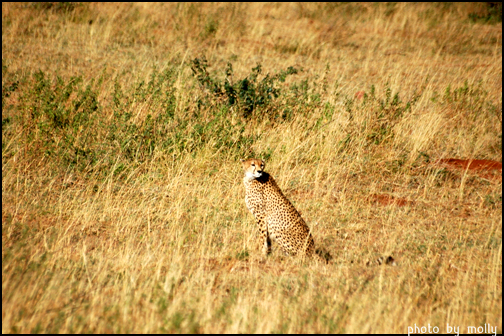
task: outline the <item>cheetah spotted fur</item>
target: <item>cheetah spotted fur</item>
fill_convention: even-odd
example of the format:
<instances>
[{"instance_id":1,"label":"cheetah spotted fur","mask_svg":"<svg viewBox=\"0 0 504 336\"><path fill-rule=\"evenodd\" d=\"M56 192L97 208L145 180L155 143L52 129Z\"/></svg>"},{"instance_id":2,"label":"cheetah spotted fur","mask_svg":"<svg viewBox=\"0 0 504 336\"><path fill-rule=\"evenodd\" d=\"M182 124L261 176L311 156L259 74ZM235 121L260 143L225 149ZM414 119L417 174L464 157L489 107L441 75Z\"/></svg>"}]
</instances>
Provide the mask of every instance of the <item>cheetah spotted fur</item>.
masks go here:
<instances>
[{"instance_id":1,"label":"cheetah spotted fur","mask_svg":"<svg viewBox=\"0 0 504 336\"><path fill-rule=\"evenodd\" d=\"M294 255L314 257L317 261L327 262L315 252L315 244L309 228L298 212L289 200L285 197L272 176L264 171L265 164L263 160L257 159L249 159L247 160L241 160L245 173L244 182L246 191L245 198L246 206L255 218L260 234L260 241L263 246L262 251L265 256L271 253L271 239L275 240L287 255Z\"/></svg>"}]
</instances>

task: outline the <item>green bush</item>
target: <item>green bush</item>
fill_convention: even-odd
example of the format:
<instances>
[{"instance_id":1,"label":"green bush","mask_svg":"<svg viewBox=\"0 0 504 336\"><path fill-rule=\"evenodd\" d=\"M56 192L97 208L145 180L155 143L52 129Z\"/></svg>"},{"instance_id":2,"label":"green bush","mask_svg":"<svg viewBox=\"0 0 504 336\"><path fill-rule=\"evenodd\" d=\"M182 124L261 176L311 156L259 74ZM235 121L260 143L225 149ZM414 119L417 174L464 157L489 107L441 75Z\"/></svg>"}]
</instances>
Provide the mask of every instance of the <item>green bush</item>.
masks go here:
<instances>
[{"instance_id":1,"label":"green bush","mask_svg":"<svg viewBox=\"0 0 504 336\"><path fill-rule=\"evenodd\" d=\"M208 63L205 58L195 58L192 62L191 70L202 87L208 90L216 98L224 98L229 106L237 105L244 118L251 118L256 110L259 117L275 117L274 103L281 93L278 83L284 83L287 76L298 73L299 70L293 67L289 67L272 76L268 74L260 80L258 79L262 72L262 66L259 64L253 68L248 76L235 82L232 81L233 71L232 65L229 61L225 70L226 78L221 81L210 76L207 69Z\"/></svg>"}]
</instances>

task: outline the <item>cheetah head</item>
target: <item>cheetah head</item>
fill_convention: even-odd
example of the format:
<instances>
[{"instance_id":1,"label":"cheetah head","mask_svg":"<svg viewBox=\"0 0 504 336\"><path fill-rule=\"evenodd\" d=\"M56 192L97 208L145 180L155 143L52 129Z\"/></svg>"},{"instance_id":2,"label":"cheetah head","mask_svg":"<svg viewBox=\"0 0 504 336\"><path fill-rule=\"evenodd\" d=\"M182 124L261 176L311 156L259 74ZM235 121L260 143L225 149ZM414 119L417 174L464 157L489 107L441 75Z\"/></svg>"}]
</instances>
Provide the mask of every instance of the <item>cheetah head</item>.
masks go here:
<instances>
[{"instance_id":1,"label":"cheetah head","mask_svg":"<svg viewBox=\"0 0 504 336\"><path fill-rule=\"evenodd\" d=\"M245 172L245 176L248 180L252 180L261 177L263 173L265 165L264 161L260 159L249 159L245 160L241 160L243 168Z\"/></svg>"}]
</instances>

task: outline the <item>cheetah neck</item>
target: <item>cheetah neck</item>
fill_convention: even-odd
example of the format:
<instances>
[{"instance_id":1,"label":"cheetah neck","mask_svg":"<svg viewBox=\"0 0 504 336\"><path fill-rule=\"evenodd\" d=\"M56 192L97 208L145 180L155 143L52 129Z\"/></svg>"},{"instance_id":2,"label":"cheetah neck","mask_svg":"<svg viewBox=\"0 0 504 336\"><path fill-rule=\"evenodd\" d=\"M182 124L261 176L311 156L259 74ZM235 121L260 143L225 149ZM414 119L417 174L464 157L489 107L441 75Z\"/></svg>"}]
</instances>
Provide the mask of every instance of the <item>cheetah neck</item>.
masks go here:
<instances>
[{"instance_id":1,"label":"cheetah neck","mask_svg":"<svg viewBox=\"0 0 504 336\"><path fill-rule=\"evenodd\" d=\"M270 179L270 175L268 173L264 172L263 172L261 176L257 177L254 176L250 174L245 174L243 181L244 181L245 186L249 186L253 181L257 181L261 183L265 183Z\"/></svg>"}]
</instances>

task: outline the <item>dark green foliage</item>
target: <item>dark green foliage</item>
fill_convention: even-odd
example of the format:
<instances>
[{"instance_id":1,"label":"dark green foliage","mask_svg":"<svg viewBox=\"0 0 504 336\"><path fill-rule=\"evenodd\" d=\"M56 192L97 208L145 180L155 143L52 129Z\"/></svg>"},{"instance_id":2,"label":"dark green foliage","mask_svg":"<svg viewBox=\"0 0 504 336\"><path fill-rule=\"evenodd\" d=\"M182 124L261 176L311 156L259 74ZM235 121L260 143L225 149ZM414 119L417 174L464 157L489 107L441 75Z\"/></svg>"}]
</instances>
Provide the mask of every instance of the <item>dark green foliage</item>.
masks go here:
<instances>
[{"instance_id":1,"label":"dark green foliage","mask_svg":"<svg viewBox=\"0 0 504 336\"><path fill-rule=\"evenodd\" d=\"M61 78L57 76L54 81L48 78L41 70L23 80L24 89L19 98L19 104L16 108L22 113L15 113L7 119L13 118L23 126L23 130L27 144L31 144L29 151L33 155L39 155L43 153L47 156L55 155L68 164L86 164L95 159L89 156L90 152L86 147L86 143L92 139L92 134L85 129L92 127L96 116L100 109L97 97L97 85L93 80L88 84L84 85L81 77L72 77L66 82ZM6 113L11 114L10 107Z\"/></svg>"},{"instance_id":2,"label":"dark green foliage","mask_svg":"<svg viewBox=\"0 0 504 336\"><path fill-rule=\"evenodd\" d=\"M82 77L72 77L66 80L58 76L52 77L41 71L22 76L9 73L7 66L3 65L2 98L2 147L4 160L19 151L37 161L46 160L52 167L65 172L71 170L102 177L113 175L124 177L149 161L168 156L174 159L184 155L195 155L203 149L234 159L258 155L267 160L278 151L273 147L254 149L254 144L261 135L248 131L247 124L252 120L267 120L270 125L289 121L294 114L308 117L317 108L319 117L316 121L305 125L307 132L319 132L332 122L334 114L343 113L331 103L322 101L327 91L327 84L317 78L292 83L282 91L278 84L299 71L291 67L272 75L262 76L262 67L258 65L244 78L234 82L232 64L228 63L225 69L225 79L221 81L209 75L207 62L204 58L192 60L191 68L199 86L195 88L193 105L179 102L180 94L176 88L180 74L178 66L168 67L163 71L153 68L148 78L135 79L123 84L120 75L114 78L105 71L97 78L85 83ZM358 137L364 137L369 145L379 145L387 143L394 138L394 126L409 114L421 96L423 88L405 100L386 83L380 95L373 84L368 91L353 97L341 96L336 85L334 94L342 104L349 118L348 134L334 150L343 151ZM454 89L448 86L443 95L435 93L430 102L445 105L460 115L467 114L467 120L476 121L480 118L497 118L496 122L502 120L502 111L486 99L487 93L478 85L466 84ZM391 170L401 169L406 161L405 157L391 163ZM114 84L101 96L104 81ZM365 119L353 117L363 111L367 114ZM491 147L500 150L501 138Z\"/></svg>"},{"instance_id":3,"label":"dark green foliage","mask_svg":"<svg viewBox=\"0 0 504 336\"><path fill-rule=\"evenodd\" d=\"M162 148L170 147L171 143L167 137L167 125L173 122L175 111L175 92L174 88L175 74L172 68L161 72L154 68L148 82L141 81L125 91L117 79L114 84L111 108L113 112L113 121L107 125L106 139L111 143L118 145L117 151L123 155L125 160L135 165L143 162L152 157L155 151ZM133 120L134 115L138 114L138 109L144 109L148 111L144 119Z\"/></svg>"},{"instance_id":4,"label":"dark green foliage","mask_svg":"<svg viewBox=\"0 0 504 336\"><path fill-rule=\"evenodd\" d=\"M243 250L239 252L238 252L236 256L236 259L241 260L248 260L249 256L249 252L247 250Z\"/></svg>"},{"instance_id":5,"label":"dark green foliage","mask_svg":"<svg viewBox=\"0 0 504 336\"><path fill-rule=\"evenodd\" d=\"M467 79L462 86L453 88L450 85L446 88L442 97L439 93L435 92L434 96L431 100L436 101L440 104L448 108L454 114L458 115L460 123L465 123L469 122L481 125L487 124L488 122L502 125L502 111L501 104L495 102L488 98L488 92L482 86L482 80L475 84L469 84ZM502 153L502 133L501 133L491 141L487 142L487 147L491 152L498 153Z\"/></svg>"},{"instance_id":6,"label":"dark green foliage","mask_svg":"<svg viewBox=\"0 0 504 336\"><path fill-rule=\"evenodd\" d=\"M405 102L402 101L398 92L393 94L388 82L385 82L384 92L381 96L377 95L375 86L371 85L369 92L364 92L362 103L356 107L354 99L345 98L345 105L346 109L350 114L350 119L352 119L353 112L355 108L362 109L368 109L370 112L370 117L365 124L359 126L365 131L368 143L378 145L386 141L393 139L394 135L392 129L406 114L411 112L411 108L415 105L423 93L414 92L410 98Z\"/></svg>"},{"instance_id":7,"label":"dark green foliage","mask_svg":"<svg viewBox=\"0 0 504 336\"><path fill-rule=\"evenodd\" d=\"M473 12L468 15L470 21L476 23L490 24L494 24L502 22L502 2L485 2L484 10L481 12Z\"/></svg>"},{"instance_id":8,"label":"dark green foliage","mask_svg":"<svg viewBox=\"0 0 504 336\"><path fill-rule=\"evenodd\" d=\"M498 108L491 103L487 98L488 92L483 89L481 81L475 85L469 85L466 79L462 87L452 89L450 85L446 88L444 94L440 103L449 106L456 111L460 111L466 116L471 118L475 121L478 117L482 116L486 118L502 117L498 112Z\"/></svg>"},{"instance_id":9,"label":"dark green foliage","mask_svg":"<svg viewBox=\"0 0 504 336\"><path fill-rule=\"evenodd\" d=\"M272 76L268 74L259 80L263 67L259 64L251 70L250 74L244 78L235 82L232 81L233 71L232 64L228 62L225 71L226 77L224 81L212 78L207 71L208 63L205 58L197 58L192 61L191 68L200 85L206 89L216 98L224 98L229 106L237 105L245 118L251 118L256 110L259 117L267 116L272 117L276 117L274 101L280 96L281 91L278 87L278 83L284 82L287 76L298 73L297 69L293 67L289 67Z\"/></svg>"},{"instance_id":10,"label":"dark green foliage","mask_svg":"<svg viewBox=\"0 0 504 336\"><path fill-rule=\"evenodd\" d=\"M86 84L81 77L73 77L66 81L60 77L50 78L42 70L15 81L5 68L6 79L2 87L4 108L2 120L2 149L13 136L12 124L21 125L25 154L40 159L45 157L53 167L65 171L69 169L104 177L110 174L125 176L144 162L154 159L157 153L169 154L174 158L187 153L195 154L200 149L210 146L213 150L236 158L246 156L258 136L245 134L245 120L230 122L230 105L222 104L209 108L202 106L201 111L193 113L186 111L176 112L177 106L175 86L176 72L171 68L161 71L153 69L148 81L137 80L124 86L118 79L106 78L114 83L109 97L98 99L102 83L107 74L103 74L97 79ZM19 90L19 97L16 106L10 104L9 96ZM4 158L10 154L4 151Z\"/></svg>"}]
</instances>

